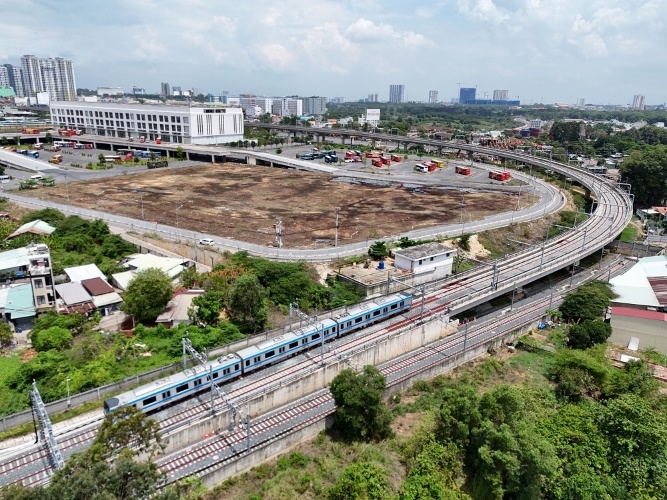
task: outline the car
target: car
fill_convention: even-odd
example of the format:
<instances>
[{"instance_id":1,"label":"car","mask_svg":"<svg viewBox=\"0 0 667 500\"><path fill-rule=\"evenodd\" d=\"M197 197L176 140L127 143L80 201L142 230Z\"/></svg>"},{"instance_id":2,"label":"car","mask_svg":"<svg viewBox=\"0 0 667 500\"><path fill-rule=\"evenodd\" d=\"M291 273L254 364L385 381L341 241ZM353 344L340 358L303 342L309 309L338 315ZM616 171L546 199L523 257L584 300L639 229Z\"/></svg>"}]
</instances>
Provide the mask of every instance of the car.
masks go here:
<instances>
[{"instance_id":1,"label":"car","mask_svg":"<svg viewBox=\"0 0 667 500\"><path fill-rule=\"evenodd\" d=\"M199 239L199 244L202 245L206 246L210 246L215 244L213 240L209 238Z\"/></svg>"},{"instance_id":2,"label":"car","mask_svg":"<svg viewBox=\"0 0 667 500\"><path fill-rule=\"evenodd\" d=\"M349 159L345 159L344 162L347 163L351 163L355 161L354 159L348 158Z\"/></svg>"}]
</instances>

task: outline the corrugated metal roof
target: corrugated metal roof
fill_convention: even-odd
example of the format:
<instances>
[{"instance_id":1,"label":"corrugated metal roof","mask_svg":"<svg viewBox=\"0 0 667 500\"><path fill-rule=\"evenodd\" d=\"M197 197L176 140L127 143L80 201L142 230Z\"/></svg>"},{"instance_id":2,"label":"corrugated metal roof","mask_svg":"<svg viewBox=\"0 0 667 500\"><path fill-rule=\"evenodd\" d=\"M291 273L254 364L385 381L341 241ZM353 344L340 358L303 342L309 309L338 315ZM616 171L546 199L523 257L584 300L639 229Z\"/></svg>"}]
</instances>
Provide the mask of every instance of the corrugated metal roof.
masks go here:
<instances>
[{"instance_id":1,"label":"corrugated metal roof","mask_svg":"<svg viewBox=\"0 0 667 500\"><path fill-rule=\"evenodd\" d=\"M56 228L41 220L36 220L27 223L21 226L7 237L6 239L11 239L19 236L23 234L30 233L40 235L50 235L54 232Z\"/></svg>"},{"instance_id":2,"label":"corrugated metal roof","mask_svg":"<svg viewBox=\"0 0 667 500\"><path fill-rule=\"evenodd\" d=\"M136 275L136 271L124 271L126 272L117 273L112 275L113 280L121 290L126 290L129 284Z\"/></svg>"},{"instance_id":3,"label":"corrugated metal roof","mask_svg":"<svg viewBox=\"0 0 667 500\"><path fill-rule=\"evenodd\" d=\"M145 270L151 268L156 268L165 272L168 276L173 278L182 272L184 268L183 266L187 261L187 259L166 257L163 257L147 253L149 254L143 254L126 262L125 267L135 269L139 271Z\"/></svg>"},{"instance_id":4,"label":"corrugated metal roof","mask_svg":"<svg viewBox=\"0 0 667 500\"><path fill-rule=\"evenodd\" d=\"M66 306L71 306L88 302L92 302L92 298L90 295L80 283L64 283L54 287L59 297L62 299Z\"/></svg>"},{"instance_id":5,"label":"corrugated metal roof","mask_svg":"<svg viewBox=\"0 0 667 500\"><path fill-rule=\"evenodd\" d=\"M98 308L113 304L122 302L122 299L119 294L115 292L111 292L106 294L94 296L92 298L94 305Z\"/></svg>"},{"instance_id":6,"label":"corrugated metal roof","mask_svg":"<svg viewBox=\"0 0 667 500\"><path fill-rule=\"evenodd\" d=\"M30 283L26 283L19 285L14 285L10 286L8 294L7 301L5 308L5 312L10 314L10 319L15 319L34 316L36 313L34 305L32 287Z\"/></svg>"},{"instance_id":7,"label":"corrugated metal roof","mask_svg":"<svg viewBox=\"0 0 667 500\"><path fill-rule=\"evenodd\" d=\"M649 282L658 302L663 306L667 306L667 278L648 278Z\"/></svg>"},{"instance_id":8,"label":"corrugated metal roof","mask_svg":"<svg viewBox=\"0 0 667 500\"><path fill-rule=\"evenodd\" d=\"M613 303L639 305L651 307L658 307L667 305L667 256L655 256L641 259L622 275L612 278L610 283L618 297L613 299Z\"/></svg>"},{"instance_id":9,"label":"corrugated metal roof","mask_svg":"<svg viewBox=\"0 0 667 500\"><path fill-rule=\"evenodd\" d=\"M63 270L68 277L70 281L75 282L81 282L88 279L95 278L100 278L105 279L104 273L94 264L90 264L86 265L78 266L66 268Z\"/></svg>"},{"instance_id":10,"label":"corrugated metal roof","mask_svg":"<svg viewBox=\"0 0 667 500\"><path fill-rule=\"evenodd\" d=\"M393 255L400 255L411 260L418 260L427 257L435 256L454 251L454 249L443 244L434 242L403 249L395 250Z\"/></svg>"},{"instance_id":11,"label":"corrugated metal roof","mask_svg":"<svg viewBox=\"0 0 667 500\"><path fill-rule=\"evenodd\" d=\"M29 252L27 247L23 247L15 249L6 251L0 253L0 270L11 269L23 266L26 266L30 263L28 258Z\"/></svg>"},{"instance_id":12,"label":"corrugated metal roof","mask_svg":"<svg viewBox=\"0 0 667 500\"><path fill-rule=\"evenodd\" d=\"M114 292L114 289L103 279L99 277L88 279L81 281L81 284L92 297L106 294Z\"/></svg>"}]
</instances>

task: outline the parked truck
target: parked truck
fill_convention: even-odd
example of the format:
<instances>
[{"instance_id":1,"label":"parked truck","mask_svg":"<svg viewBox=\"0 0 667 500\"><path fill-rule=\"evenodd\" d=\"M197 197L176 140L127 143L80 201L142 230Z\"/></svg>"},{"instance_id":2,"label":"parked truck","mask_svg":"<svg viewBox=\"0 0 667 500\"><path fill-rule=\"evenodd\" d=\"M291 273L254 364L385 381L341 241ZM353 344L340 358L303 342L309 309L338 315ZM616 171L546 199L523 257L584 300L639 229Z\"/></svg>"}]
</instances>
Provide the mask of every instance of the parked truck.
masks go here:
<instances>
[{"instance_id":1,"label":"parked truck","mask_svg":"<svg viewBox=\"0 0 667 500\"><path fill-rule=\"evenodd\" d=\"M384 165L391 165L391 161L390 158L384 157L382 157L381 160Z\"/></svg>"},{"instance_id":2,"label":"parked truck","mask_svg":"<svg viewBox=\"0 0 667 500\"><path fill-rule=\"evenodd\" d=\"M390 158L392 162L400 162L402 161L402 157L401 156L392 154Z\"/></svg>"},{"instance_id":3,"label":"parked truck","mask_svg":"<svg viewBox=\"0 0 667 500\"><path fill-rule=\"evenodd\" d=\"M383 163L381 159L380 158L376 158L372 160L372 165L376 167L382 167L383 165Z\"/></svg>"}]
</instances>

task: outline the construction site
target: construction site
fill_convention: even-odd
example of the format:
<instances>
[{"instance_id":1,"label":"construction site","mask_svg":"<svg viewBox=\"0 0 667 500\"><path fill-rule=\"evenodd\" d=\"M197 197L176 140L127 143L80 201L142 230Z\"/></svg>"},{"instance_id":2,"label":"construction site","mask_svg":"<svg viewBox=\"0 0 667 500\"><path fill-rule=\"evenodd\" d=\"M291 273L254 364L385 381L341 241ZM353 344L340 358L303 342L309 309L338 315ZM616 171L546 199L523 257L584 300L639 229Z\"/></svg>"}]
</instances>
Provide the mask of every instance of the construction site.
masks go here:
<instances>
[{"instance_id":1,"label":"construction site","mask_svg":"<svg viewBox=\"0 0 667 500\"><path fill-rule=\"evenodd\" d=\"M336 215L339 221L338 244L344 244L402 235L412 230L479 219L517 206L516 194L484 190L466 189L464 200L460 191L452 188L432 187L382 180L369 180L292 170L264 168L234 164L211 164L173 169L156 170L27 190L22 194L50 201L177 227L188 238L188 231L208 234L269 246L275 244L275 230L273 226L280 219L282 223L283 245L289 248L316 248L330 246L334 244ZM536 202L532 195L521 194L520 209Z\"/></svg>"}]
</instances>

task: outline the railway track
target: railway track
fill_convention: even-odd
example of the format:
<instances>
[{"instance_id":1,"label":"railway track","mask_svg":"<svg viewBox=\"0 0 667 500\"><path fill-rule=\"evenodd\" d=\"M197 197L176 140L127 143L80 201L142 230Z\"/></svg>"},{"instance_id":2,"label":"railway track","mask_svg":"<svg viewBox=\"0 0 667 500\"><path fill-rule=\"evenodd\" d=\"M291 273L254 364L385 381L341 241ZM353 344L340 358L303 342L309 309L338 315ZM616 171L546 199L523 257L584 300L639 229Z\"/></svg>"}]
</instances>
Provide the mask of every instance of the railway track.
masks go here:
<instances>
[{"instance_id":1,"label":"railway track","mask_svg":"<svg viewBox=\"0 0 667 500\"><path fill-rule=\"evenodd\" d=\"M631 218L632 206L631 195L624 191L624 186L619 186L588 173L553 162L503 152L503 156L566 173L597 195L597 208L576 228L544 242L541 246L527 249L499 260L492 266L461 273L437 290L424 297L424 305L430 306L422 311L419 299L414 303L409 316L402 319L398 323L364 331L363 341L370 342L407 326L423 314L425 320L443 312L460 312L562 268L573 264L580 258L602 248L620 232ZM229 396L241 402L244 396L249 397L248 389L259 390L303 372L303 366L296 368L288 368L264 379L250 382L247 387L230 391ZM202 412L209 411L203 403L182 412L179 417L161 424L167 429L202 416ZM26 473L22 478L12 480L10 484L20 481L26 484L37 484L50 474L44 471ZM86 431L60 440L59 445L64 452L82 444L76 442L77 437L86 440ZM430 352L440 349L444 354L462 345L460 341L449 339L451 345L437 344L429 347ZM506 331L490 330L478 333L468 332L470 341L479 343L485 340L480 337L493 331L500 336ZM0 471L4 465L10 475L16 470L29 468L18 466L16 462L0 461ZM342 344L349 353L359 347L356 338ZM492 149L473 147L467 149L490 154L499 154ZM44 458L38 451L35 456L26 463L36 463ZM328 351L321 357L326 360L341 353ZM318 364L311 351L310 368ZM544 304L539 304L534 311L522 311L526 314L537 311ZM420 353L419 362L426 362Z\"/></svg>"}]
</instances>

